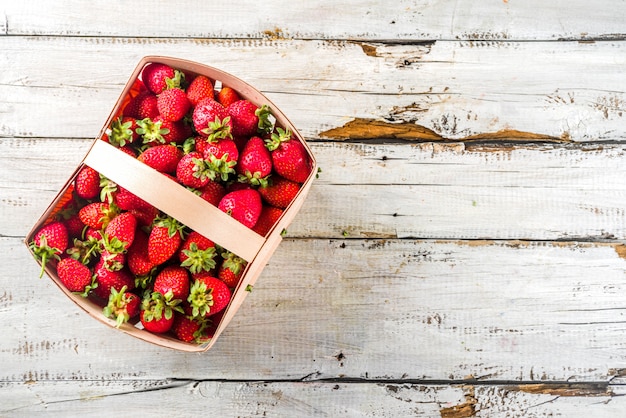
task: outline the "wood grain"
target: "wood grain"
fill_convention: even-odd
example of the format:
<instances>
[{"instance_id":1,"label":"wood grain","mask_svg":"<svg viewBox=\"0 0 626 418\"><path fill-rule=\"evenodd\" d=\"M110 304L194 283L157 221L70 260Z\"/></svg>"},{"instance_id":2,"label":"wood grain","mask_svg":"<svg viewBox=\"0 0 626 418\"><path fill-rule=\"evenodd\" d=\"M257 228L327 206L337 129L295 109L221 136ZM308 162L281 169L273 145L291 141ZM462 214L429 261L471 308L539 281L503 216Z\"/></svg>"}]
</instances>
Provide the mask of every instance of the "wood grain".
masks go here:
<instances>
[{"instance_id":1,"label":"wood grain","mask_svg":"<svg viewBox=\"0 0 626 418\"><path fill-rule=\"evenodd\" d=\"M426 44L368 43L345 41L268 40L156 39L68 37L0 37L0 59L11 63L0 76L0 136L89 138L97 135L132 70L141 57L152 54L182 57L218 67L247 81L263 92L281 109L307 138L344 141L347 137L360 141L390 139L426 141L439 140L489 141L493 140L578 142L623 140L626 135L624 120L625 87L622 75L624 48L623 42L492 42L444 41ZM67 124L67 115L80 115Z\"/></svg>"}]
</instances>

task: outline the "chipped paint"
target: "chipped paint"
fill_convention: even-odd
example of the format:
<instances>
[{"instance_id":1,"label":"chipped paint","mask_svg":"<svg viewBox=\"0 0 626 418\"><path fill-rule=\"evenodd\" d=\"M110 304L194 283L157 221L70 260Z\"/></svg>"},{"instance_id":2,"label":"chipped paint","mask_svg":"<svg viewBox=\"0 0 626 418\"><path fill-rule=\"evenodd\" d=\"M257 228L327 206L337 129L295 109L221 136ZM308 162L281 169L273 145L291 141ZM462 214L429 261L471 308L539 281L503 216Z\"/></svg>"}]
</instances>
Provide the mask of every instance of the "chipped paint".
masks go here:
<instances>
[{"instance_id":1,"label":"chipped paint","mask_svg":"<svg viewBox=\"0 0 626 418\"><path fill-rule=\"evenodd\" d=\"M474 386L465 386L464 391L465 401L460 404L447 407L440 409L440 414L442 418L465 418L474 416L477 412L476 405L478 402L475 396L475 391Z\"/></svg>"},{"instance_id":2,"label":"chipped paint","mask_svg":"<svg viewBox=\"0 0 626 418\"><path fill-rule=\"evenodd\" d=\"M578 397L613 396L614 392L610 388L607 383L539 383L535 384L525 384L507 387L508 391L519 391L532 394L541 394L564 397Z\"/></svg>"},{"instance_id":3,"label":"chipped paint","mask_svg":"<svg viewBox=\"0 0 626 418\"><path fill-rule=\"evenodd\" d=\"M355 118L342 126L330 129L320 133L320 137L339 140L393 139L435 141L449 140L428 127L409 121L391 122L379 119L365 118ZM558 143L570 143L569 135L558 137L542 134L509 129L492 132L473 134L453 141L459 142L480 141L516 141L520 142L535 141Z\"/></svg>"}]
</instances>

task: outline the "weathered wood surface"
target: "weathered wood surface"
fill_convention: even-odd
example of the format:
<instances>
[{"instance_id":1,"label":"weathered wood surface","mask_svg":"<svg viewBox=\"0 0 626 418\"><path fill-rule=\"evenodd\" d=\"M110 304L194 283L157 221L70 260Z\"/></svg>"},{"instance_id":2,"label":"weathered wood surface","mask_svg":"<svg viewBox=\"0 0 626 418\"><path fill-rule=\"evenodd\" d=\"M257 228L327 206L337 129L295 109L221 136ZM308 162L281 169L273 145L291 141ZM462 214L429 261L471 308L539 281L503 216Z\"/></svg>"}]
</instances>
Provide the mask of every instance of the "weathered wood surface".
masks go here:
<instances>
[{"instance_id":1,"label":"weathered wood surface","mask_svg":"<svg viewBox=\"0 0 626 418\"><path fill-rule=\"evenodd\" d=\"M0 341L0 416L61 415L109 415L127 410L189 416L209 411L216 416L440 416L444 417L623 416L626 363L624 352L626 297L626 195L625 62L626 2L536 1L443 2L422 0L383 7L377 2L268 2L262 7L241 1L243 13L225 13L231 2L179 2L175 12L158 14L153 20L136 18L140 11L162 7L159 2L3 2L0 6L0 249L0 319L5 334ZM181 57L220 67L255 85L280 106L311 143L322 172L287 235L240 311L213 349L205 354L184 354L152 346L99 324L70 303L48 279L37 280L38 271L21 240L84 155L137 61L149 53Z\"/></svg>"}]
</instances>

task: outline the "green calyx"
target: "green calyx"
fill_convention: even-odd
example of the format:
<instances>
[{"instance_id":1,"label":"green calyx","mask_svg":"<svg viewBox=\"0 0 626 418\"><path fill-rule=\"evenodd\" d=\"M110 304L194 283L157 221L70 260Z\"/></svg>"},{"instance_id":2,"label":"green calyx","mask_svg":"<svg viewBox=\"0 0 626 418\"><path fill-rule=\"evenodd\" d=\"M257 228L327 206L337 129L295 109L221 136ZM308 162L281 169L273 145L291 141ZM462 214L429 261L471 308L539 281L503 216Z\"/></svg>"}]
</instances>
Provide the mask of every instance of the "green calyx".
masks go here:
<instances>
[{"instance_id":1,"label":"green calyx","mask_svg":"<svg viewBox=\"0 0 626 418\"><path fill-rule=\"evenodd\" d=\"M260 187L264 188L269 185L269 181L270 175L265 177L261 177L261 172L257 172L251 173L248 169L244 174L240 174L237 180L241 183L246 183L251 185Z\"/></svg>"},{"instance_id":2,"label":"green calyx","mask_svg":"<svg viewBox=\"0 0 626 418\"><path fill-rule=\"evenodd\" d=\"M222 268L229 269L233 274L238 275L246 265L246 261L230 251L226 251L221 254L224 259L222 266Z\"/></svg>"},{"instance_id":3,"label":"green calyx","mask_svg":"<svg viewBox=\"0 0 626 418\"><path fill-rule=\"evenodd\" d=\"M228 155L226 152L221 158L217 158L212 154L209 161L205 160L208 170L208 177L212 180L220 179L225 182L229 180L229 175L236 173L234 168L238 162L228 159Z\"/></svg>"},{"instance_id":4,"label":"green calyx","mask_svg":"<svg viewBox=\"0 0 626 418\"><path fill-rule=\"evenodd\" d=\"M142 136L143 142L145 144L154 143L165 144L165 140L162 136L169 134L170 130L166 128L162 128L162 122L158 121L154 122L150 118L146 118L136 122L139 127L138 127L136 131L138 134Z\"/></svg>"},{"instance_id":5,"label":"green calyx","mask_svg":"<svg viewBox=\"0 0 626 418\"><path fill-rule=\"evenodd\" d=\"M102 202L106 202L110 204L114 203L114 194L117 192L118 188L117 184L100 173L100 180L99 185L101 189L100 194L100 199Z\"/></svg>"},{"instance_id":6,"label":"green calyx","mask_svg":"<svg viewBox=\"0 0 626 418\"><path fill-rule=\"evenodd\" d=\"M259 119L257 127L257 131L262 134L267 134L273 131L274 126L274 122L270 118L272 115L271 110L268 105L263 105L255 111L255 114Z\"/></svg>"},{"instance_id":7,"label":"green calyx","mask_svg":"<svg viewBox=\"0 0 626 418\"><path fill-rule=\"evenodd\" d=\"M265 140L266 147L269 151L273 151L277 149L282 143L291 140L292 136L291 132L287 127L286 131L279 127L276 127L276 132L272 133L271 137Z\"/></svg>"},{"instance_id":8,"label":"green calyx","mask_svg":"<svg viewBox=\"0 0 626 418\"><path fill-rule=\"evenodd\" d=\"M206 284L198 280L197 280L191 285L188 301L192 308L192 318L204 318L209 312L214 303L212 295L212 289L207 289Z\"/></svg>"},{"instance_id":9,"label":"green calyx","mask_svg":"<svg viewBox=\"0 0 626 418\"><path fill-rule=\"evenodd\" d=\"M209 141L214 142L220 139L232 139L231 127L229 126L230 116L228 116L221 120L216 115L214 121L208 123L207 128L203 129L202 133L206 135Z\"/></svg>"},{"instance_id":10,"label":"green calyx","mask_svg":"<svg viewBox=\"0 0 626 418\"><path fill-rule=\"evenodd\" d=\"M91 291L98 287L97 277L98 276L94 275L91 277L91 281L90 284L86 286L83 292L73 292L76 294L84 298L88 298Z\"/></svg>"},{"instance_id":11,"label":"green calyx","mask_svg":"<svg viewBox=\"0 0 626 418\"><path fill-rule=\"evenodd\" d=\"M184 225L175 219L169 216L165 215L165 216L155 218L154 226L164 227L168 229L168 233L169 237L173 237L177 233L181 234L181 238L184 238L184 233L185 225Z\"/></svg>"},{"instance_id":12,"label":"green calyx","mask_svg":"<svg viewBox=\"0 0 626 418\"><path fill-rule=\"evenodd\" d=\"M185 77L184 73L178 70L175 70L173 78L167 78L165 79L166 87L167 89L180 88L184 90L187 86L186 78Z\"/></svg>"},{"instance_id":13,"label":"green calyx","mask_svg":"<svg viewBox=\"0 0 626 418\"><path fill-rule=\"evenodd\" d=\"M119 328L124 323L129 322L130 316L126 308L130 300L126 295L127 286L123 286L119 292L114 288L111 288L108 304L103 309L103 313L105 317L113 319L116 321L116 327Z\"/></svg>"},{"instance_id":14,"label":"green calyx","mask_svg":"<svg viewBox=\"0 0 626 418\"><path fill-rule=\"evenodd\" d=\"M52 259L60 260L60 255L61 251L60 249L48 246L46 237L42 235L39 240L40 242L38 246L34 241L29 244L29 246L36 258L41 264L40 278L42 278L47 264Z\"/></svg>"},{"instance_id":15,"label":"green calyx","mask_svg":"<svg viewBox=\"0 0 626 418\"><path fill-rule=\"evenodd\" d=\"M159 292L154 291L154 292L148 294L142 301L142 309L144 312L144 320L149 322L162 319L163 317L168 320L172 318L174 311L184 313L183 309L179 305L182 301L179 299L173 299L173 295L171 291L168 292L164 295Z\"/></svg>"},{"instance_id":16,"label":"green calyx","mask_svg":"<svg viewBox=\"0 0 626 418\"><path fill-rule=\"evenodd\" d=\"M133 122L131 121L122 122L122 117L119 117L111 123L110 129L107 132L108 137L111 144L117 147L124 147L127 143L131 143L133 139L134 133L132 129Z\"/></svg>"},{"instance_id":17,"label":"green calyx","mask_svg":"<svg viewBox=\"0 0 626 418\"><path fill-rule=\"evenodd\" d=\"M216 252L214 247L210 247L204 250L199 249L196 243L192 242L189 248L182 251L188 257L180 265L189 269L192 273L196 274L205 271L209 271L214 268L215 268L216 264L215 260Z\"/></svg>"},{"instance_id":18,"label":"green calyx","mask_svg":"<svg viewBox=\"0 0 626 418\"><path fill-rule=\"evenodd\" d=\"M74 245L66 251L71 257L79 261L83 264L87 265L91 262L92 258L100 254L101 250L101 246L100 241L93 237L89 237L89 238L85 240L81 240L77 238L74 239Z\"/></svg>"}]
</instances>

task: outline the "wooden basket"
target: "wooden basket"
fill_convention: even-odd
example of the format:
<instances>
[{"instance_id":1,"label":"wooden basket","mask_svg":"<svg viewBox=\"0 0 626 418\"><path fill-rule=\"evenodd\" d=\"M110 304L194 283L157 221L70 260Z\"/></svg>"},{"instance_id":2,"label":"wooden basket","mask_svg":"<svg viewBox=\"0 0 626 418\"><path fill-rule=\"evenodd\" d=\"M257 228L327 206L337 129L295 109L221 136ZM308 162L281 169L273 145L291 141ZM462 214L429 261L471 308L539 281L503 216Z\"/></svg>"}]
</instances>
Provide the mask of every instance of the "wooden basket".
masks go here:
<instances>
[{"instance_id":1,"label":"wooden basket","mask_svg":"<svg viewBox=\"0 0 626 418\"><path fill-rule=\"evenodd\" d=\"M292 221L302 205L317 171L317 165L312 152L295 127L275 105L255 88L234 76L212 67L186 60L160 56L147 56L140 61L130 77L110 115L87 154L50 205L24 239L28 247L38 229L55 216L71 191L74 178L84 165L89 166L170 216L247 261L246 269L212 338L204 344L186 343L169 336L153 334L138 327L136 323L125 323L119 329L124 332L148 342L181 351L196 352L210 349L218 337L232 319L248 293L247 289L254 284L282 239L281 233ZM162 63L186 72L206 76L236 90L240 96L258 105L267 104L271 109L277 125L291 130L304 146L310 157L312 169L310 175L302 185L297 196L284 211L281 217L267 236L262 237L179 184L101 139L113 120L118 115L133 84L147 63ZM62 291L75 303L93 317L114 328L116 323L102 314L102 306L89 298L85 298L68 291L58 278L54 268L46 266L45 271Z\"/></svg>"}]
</instances>

